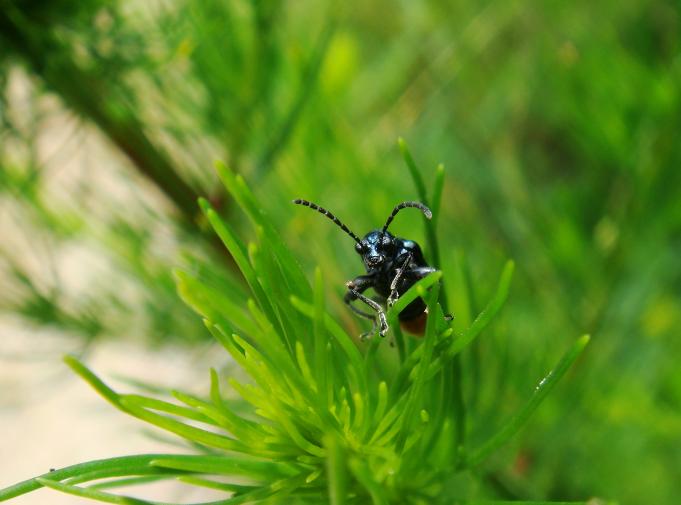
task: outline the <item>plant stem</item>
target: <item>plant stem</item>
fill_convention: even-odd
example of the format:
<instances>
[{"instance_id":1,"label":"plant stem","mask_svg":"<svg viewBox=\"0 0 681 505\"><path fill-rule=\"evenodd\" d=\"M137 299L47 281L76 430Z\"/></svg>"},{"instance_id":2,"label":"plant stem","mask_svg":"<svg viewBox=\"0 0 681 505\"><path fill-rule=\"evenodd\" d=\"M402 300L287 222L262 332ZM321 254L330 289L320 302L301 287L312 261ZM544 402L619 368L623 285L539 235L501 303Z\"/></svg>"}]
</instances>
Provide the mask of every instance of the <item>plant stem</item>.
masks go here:
<instances>
[{"instance_id":1,"label":"plant stem","mask_svg":"<svg viewBox=\"0 0 681 505\"><path fill-rule=\"evenodd\" d=\"M460 353L453 357L451 365L445 367L445 374L453 383L452 398L452 409L454 414L455 428L455 447L457 447L457 453L463 457L465 441L466 425L466 409L462 383L463 374ZM425 183L404 139L398 138L398 144L410 173L420 199L425 205L430 207L430 201L428 197ZM438 240L436 230L437 217L432 221L426 221L426 239L431 257L433 266L439 269L441 267ZM437 168L432 201L439 206L444 185L444 168L441 163ZM440 304L445 314L449 314L446 292L443 288L440 293ZM439 208L430 208L436 217L439 213Z\"/></svg>"}]
</instances>

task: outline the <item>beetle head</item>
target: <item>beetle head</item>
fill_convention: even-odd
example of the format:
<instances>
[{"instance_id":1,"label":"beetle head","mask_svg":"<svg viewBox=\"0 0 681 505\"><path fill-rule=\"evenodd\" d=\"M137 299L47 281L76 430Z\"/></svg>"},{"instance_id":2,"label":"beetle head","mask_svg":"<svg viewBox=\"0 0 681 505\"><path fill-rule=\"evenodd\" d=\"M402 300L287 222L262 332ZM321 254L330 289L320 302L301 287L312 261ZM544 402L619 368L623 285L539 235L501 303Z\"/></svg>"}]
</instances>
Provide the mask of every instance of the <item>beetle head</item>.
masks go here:
<instances>
[{"instance_id":1,"label":"beetle head","mask_svg":"<svg viewBox=\"0 0 681 505\"><path fill-rule=\"evenodd\" d=\"M371 271L379 269L385 264L391 262L395 253L396 245L396 238L387 231L375 230L368 233L361 241L356 244L355 250L361 255L367 271Z\"/></svg>"}]
</instances>

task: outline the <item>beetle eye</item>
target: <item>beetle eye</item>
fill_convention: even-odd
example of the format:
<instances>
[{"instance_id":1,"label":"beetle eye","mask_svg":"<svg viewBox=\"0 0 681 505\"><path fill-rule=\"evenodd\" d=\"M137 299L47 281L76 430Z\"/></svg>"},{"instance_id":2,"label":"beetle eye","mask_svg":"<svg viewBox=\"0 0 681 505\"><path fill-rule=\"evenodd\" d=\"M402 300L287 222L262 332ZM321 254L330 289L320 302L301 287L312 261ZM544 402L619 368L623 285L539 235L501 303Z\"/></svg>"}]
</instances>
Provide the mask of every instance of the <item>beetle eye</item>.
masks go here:
<instances>
[{"instance_id":1,"label":"beetle eye","mask_svg":"<svg viewBox=\"0 0 681 505\"><path fill-rule=\"evenodd\" d=\"M392 242L392 241L389 237L385 236L384 236L381 241L382 246L386 247L384 248L388 248L391 246Z\"/></svg>"},{"instance_id":2,"label":"beetle eye","mask_svg":"<svg viewBox=\"0 0 681 505\"><path fill-rule=\"evenodd\" d=\"M357 242L355 246L355 249L358 254L362 254L363 250L364 252L364 247L362 243L361 242Z\"/></svg>"}]
</instances>

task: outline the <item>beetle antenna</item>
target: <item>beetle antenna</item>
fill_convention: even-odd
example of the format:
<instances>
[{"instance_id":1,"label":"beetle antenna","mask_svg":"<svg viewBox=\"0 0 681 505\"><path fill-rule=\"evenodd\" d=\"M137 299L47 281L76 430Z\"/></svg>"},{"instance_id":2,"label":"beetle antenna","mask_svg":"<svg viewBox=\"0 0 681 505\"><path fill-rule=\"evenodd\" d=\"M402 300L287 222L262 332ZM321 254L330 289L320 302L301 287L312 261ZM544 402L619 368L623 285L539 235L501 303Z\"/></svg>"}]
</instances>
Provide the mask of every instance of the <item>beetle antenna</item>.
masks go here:
<instances>
[{"instance_id":1,"label":"beetle antenna","mask_svg":"<svg viewBox=\"0 0 681 505\"><path fill-rule=\"evenodd\" d=\"M343 223L333 214L327 210L309 201L302 199L297 199L293 200L294 205L295 204L306 206L311 208L315 210L324 215L330 219L344 231L353 238L356 243L360 243L360 238L356 235Z\"/></svg>"},{"instance_id":2,"label":"beetle antenna","mask_svg":"<svg viewBox=\"0 0 681 505\"><path fill-rule=\"evenodd\" d=\"M399 211L403 209L408 207L417 208L422 211L426 218L431 219L432 217L432 213L430 209L422 203L414 201L407 201L399 204L395 207L390 215L387 220L381 232L386 232L389 226Z\"/></svg>"}]
</instances>

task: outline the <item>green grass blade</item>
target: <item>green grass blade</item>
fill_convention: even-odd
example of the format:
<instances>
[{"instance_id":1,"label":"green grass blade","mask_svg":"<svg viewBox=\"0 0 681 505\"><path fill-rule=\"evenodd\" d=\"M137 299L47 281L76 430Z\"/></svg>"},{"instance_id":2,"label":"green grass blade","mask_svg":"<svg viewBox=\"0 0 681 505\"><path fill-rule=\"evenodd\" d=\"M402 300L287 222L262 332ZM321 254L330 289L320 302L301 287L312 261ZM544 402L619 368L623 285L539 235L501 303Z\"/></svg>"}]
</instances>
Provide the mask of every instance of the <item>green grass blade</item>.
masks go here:
<instances>
[{"instance_id":1,"label":"green grass blade","mask_svg":"<svg viewBox=\"0 0 681 505\"><path fill-rule=\"evenodd\" d=\"M342 447L341 443L335 435L327 435L325 438L325 446L328 452L328 456L326 461L328 478L328 488L329 500L331 505L345 505L347 496L347 467L346 454Z\"/></svg>"},{"instance_id":2,"label":"green grass blade","mask_svg":"<svg viewBox=\"0 0 681 505\"><path fill-rule=\"evenodd\" d=\"M112 489L122 487L140 486L145 484L157 482L161 480L166 480L170 478L180 479L182 476L173 477L170 472L167 474L152 475L146 476L120 478L98 483L87 486L88 489L98 489L96 490ZM72 485L75 483L70 480L68 484Z\"/></svg>"},{"instance_id":3,"label":"green grass blade","mask_svg":"<svg viewBox=\"0 0 681 505\"><path fill-rule=\"evenodd\" d=\"M348 465L354 477L367 491L371 498L373 505L383 505L388 503L388 499L385 495L385 491L382 485L375 480L366 462L357 458L353 458L348 461Z\"/></svg>"},{"instance_id":4,"label":"green grass blade","mask_svg":"<svg viewBox=\"0 0 681 505\"><path fill-rule=\"evenodd\" d=\"M392 321L396 321L398 316L407 306L410 303L418 297L422 297L425 296L426 290L438 282L442 277L442 271L435 271L415 283L401 296L397 300L395 304L390 308L387 314L388 318Z\"/></svg>"},{"instance_id":5,"label":"green grass blade","mask_svg":"<svg viewBox=\"0 0 681 505\"><path fill-rule=\"evenodd\" d=\"M194 409L171 403L165 401L134 394L119 395L122 401L123 400L127 403L132 403L142 408L154 410L189 419L211 425L218 426L215 420Z\"/></svg>"},{"instance_id":6,"label":"green grass blade","mask_svg":"<svg viewBox=\"0 0 681 505\"><path fill-rule=\"evenodd\" d=\"M120 397L116 392L109 387L97 376L83 364L74 356L67 355L63 359L66 364L78 375L88 383L102 396L116 407L121 408Z\"/></svg>"},{"instance_id":7,"label":"green grass blade","mask_svg":"<svg viewBox=\"0 0 681 505\"><path fill-rule=\"evenodd\" d=\"M300 371L294 362L294 358L282 349L275 345L270 346L267 350L272 352L265 354L234 333L232 338L247 354L255 358L258 363L261 363L260 370L260 375L264 373L272 377L279 377L279 381L271 380L270 385L274 391L280 387L288 386L287 390L291 397L298 401L314 404L315 395L310 384L305 380Z\"/></svg>"},{"instance_id":8,"label":"green grass blade","mask_svg":"<svg viewBox=\"0 0 681 505\"><path fill-rule=\"evenodd\" d=\"M326 328L334 338L336 342L341 348L351 364L347 369L350 377L360 381L359 387L361 391L366 391L366 383L364 375L362 372L363 366L362 356L352 340L342 328L328 314L324 314L324 323ZM291 301L294 307L303 314L311 319L315 317L315 310L313 305L305 302L295 297L291 297Z\"/></svg>"},{"instance_id":9,"label":"green grass blade","mask_svg":"<svg viewBox=\"0 0 681 505\"><path fill-rule=\"evenodd\" d=\"M387 385L385 381L381 381L378 385L377 404L375 410L373 414L373 418L375 426L378 426L380 422L383 418L386 410L388 399L388 390Z\"/></svg>"},{"instance_id":10,"label":"green grass blade","mask_svg":"<svg viewBox=\"0 0 681 505\"><path fill-rule=\"evenodd\" d=\"M203 317L217 322L226 323L226 316L229 315L230 326L234 325L236 331L240 331L248 335L257 335L257 327L243 306L239 306L229 297L225 295L224 291L207 285L190 273L176 268L174 272L178 294L186 304Z\"/></svg>"},{"instance_id":11,"label":"green grass blade","mask_svg":"<svg viewBox=\"0 0 681 505\"><path fill-rule=\"evenodd\" d=\"M311 290L303 272L289 248L281 238L269 219L267 219L261 207L241 176L234 174L224 163L218 162L215 165L219 176L226 188L239 204L256 227L260 226L264 231L267 241L272 248L273 254L276 258L285 276L290 282L291 287L296 295L307 298L311 295Z\"/></svg>"},{"instance_id":12,"label":"green grass blade","mask_svg":"<svg viewBox=\"0 0 681 505\"><path fill-rule=\"evenodd\" d=\"M433 227L436 231L440 215L440 209L443 191L444 189L444 177L445 173L443 164L439 164L436 169L435 178L433 186L432 200L430 209L433 213L433 217L431 221Z\"/></svg>"},{"instance_id":13,"label":"green grass blade","mask_svg":"<svg viewBox=\"0 0 681 505\"><path fill-rule=\"evenodd\" d=\"M453 340L447 352L447 357L452 357L462 350L476 338L489 324L503 306L508 296L509 291L514 269L514 262L510 260L506 262L495 294L488 304L473 322L469 328L462 334Z\"/></svg>"},{"instance_id":14,"label":"green grass blade","mask_svg":"<svg viewBox=\"0 0 681 505\"><path fill-rule=\"evenodd\" d=\"M277 330L274 336L284 342L290 355L294 354L295 341L300 340L306 344L311 343L310 331L299 331L304 326L300 320L302 316L290 306L289 296L293 290L283 275L271 250L263 236L262 228L258 227L257 232L260 244L250 243L248 247L250 262L257 273L259 282L270 301L277 319L270 322Z\"/></svg>"},{"instance_id":15,"label":"green grass blade","mask_svg":"<svg viewBox=\"0 0 681 505\"><path fill-rule=\"evenodd\" d=\"M444 181L444 169L440 164L436 172L436 177L432 202L428 195L424 180L403 138L398 138L398 145L418 193L420 199L425 205L430 207L433 213L437 213L441 199ZM436 226L437 218L429 220L425 220L425 225L427 245L426 253L430 260L430 264L436 268L441 268ZM440 302L445 312L449 312L446 293L442 292ZM432 203L437 203L437 208L433 207Z\"/></svg>"},{"instance_id":16,"label":"green grass blade","mask_svg":"<svg viewBox=\"0 0 681 505\"><path fill-rule=\"evenodd\" d=\"M398 445L403 444L409 435L414 425L414 421L419 417L415 413L420 410L423 403L423 389L428 378L427 375L434 345L435 340L434 336L437 316L441 316L436 305L439 293L439 285L435 284L431 290L427 295L426 301L431 317L428 318L426 325L426 331L424 337L423 351L421 359L418 364L416 375L409 393L409 398L406 404L402 415L398 423L402 425Z\"/></svg>"},{"instance_id":17,"label":"green grass blade","mask_svg":"<svg viewBox=\"0 0 681 505\"><path fill-rule=\"evenodd\" d=\"M43 478L52 481L58 481L76 477L85 473L96 472L101 472L102 478L108 476L133 475L142 475L152 473L158 473L150 469L150 462L165 455L159 454L144 454L142 455L128 456L95 460L66 467L43 474L36 478L29 479L0 490L0 501L4 501L27 493L40 488L43 486L37 479ZM123 474L121 470L128 472Z\"/></svg>"},{"instance_id":18,"label":"green grass blade","mask_svg":"<svg viewBox=\"0 0 681 505\"><path fill-rule=\"evenodd\" d=\"M76 485L89 482L116 477L131 477L130 469L123 466L119 467L112 467L83 472L76 476L67 479L62 482L71 485ZM139 469L133 474L135 478L148 477L155 477L159 479L169 479L184 473L180 471L174 471L159 469L155 469L151 466L147 468ZM93 487L94 485L89 486Z\"/></svg>"},{"instance_id":19,"label":"green grass blade","mask_svg":"<svg viewBox=\"0 0 681 505\"><path fill-rule=\"evenodd\" d=\"M296 476L300 474L302 469L294 464L242 457L228 456L169 455L158 457L149 463L155 467L202 474L225 475L236 475L269 481L273 478L280 478Z\"/></svg>"},{"instance_id":20,"label":"green grass blade","mask_svg":"<svg viewBox=\"0 0 681 505\"><path fill-rule=\"evenodd\" d=\"M121 405L126 412L157 427L175 434L190 441L219 449L227 450L244 453L251 453L251 447L234 438L198 428L156 413L140 407L133 401L128 401L124 398L121 398Z\"/></svg>"},{"instance_id":21,"label":"green grass blade","mask_svg":"<svg viewBox=\"0 0 681 505\"><path fill-rule=\"evenodd\" d=\"M297 363L302 375L303 379L318 396L322 393L314 377L306 357L304 348L301 342L297 341L295 344L296 358ZM320 401L320 405L324 406L325 402Z\"/></svg>"},{"instance_id":22,"label":"green grass blade","mask_svg":"<svg viewBox=\"0 0 681 505\"><path fill-rule=\"evenodd\" d=\"M314 353L315 375L319 400L324 409L327 409L329 404L327 382L327 372L329 357L327 350L328 339L324 322L325 308L324 286L321 271L318 267L315 270L314 295L314 317L313 322L314 344Z\"/></svg>"},{"instance_id":23,"label":"green grass blade","mask_svg":"<svg viewBox=\"0 0 681 505\"><path fill-rule=\"evenodd\" d=\"M398 140L398 146L403 157L417 190L419 197L424 204L429 206L426 187L423 179L420 173L404 139L400 137Z\"/></svg>"},{"instance_id":24,"label":"green grass blade","mask_svg":"<svg viewBox=\"0 0 681 505\"><path fill-rule=\"evenodd\" d=\"M233 413L225 403L220 404L219 408L210 403L181 392L175 391L172 393L177 399L197 410L200 414L208 418L212 424L223 428L230 433L237 439L255 447L260 446L264 433L258 429L259 424L248 421Z\"/></svg>"},{"instance_id":25,"label":"green grass blade","mask_svg":"<svg viewBox=\"0 0 681 505\"><path fill-rule=\"evenodd\" d=\"M450 342L444 341L438 345L435 353L441 355L432 362L430 376L434 375L440 371L447 362L455 356L475 339L490 323L503 306L508 296L514 268L514 261L508 260L504 267L494 296L470 326ZM404 382L408 377L413 376L413 369L421 354L423 348L419 347L407 359L399 372L392 391L393 395L402 390ZM449 330L441 335L443 336L447 334ZM444 344L445 348L441 349Z\"/></svg>"},{"instance_id":26,"label":"green grass blade","mask_svg":"<svg viewBox=\"0 0 681 505\"><path fill-rule=\"evenodd\" d=\"M538 384L529 402L495 435L487 442L470 454L465 463L465 467L475 467L483 461L493 452L504 444L526 423L530 416L584 350L590 338L587 334L577 340L565 354L555 368L548 373Z\"/></svg>"},{"instance_id":27,"label":"green grass blade","mask_svg":"<svg viewBox=\"0 0 681 505\"><path fill-rule=\"evenodd\" d=\"M243 494L260 488L260 486L249 486L222 482L190 475L188 476L182 476L177 478L177 480L191 485L228 492Z\"/></svg>"},{"instance_id":28,"label":"green grass blade","mask_svg":"<svg viewBox=\"0 0 681 505\"><path fill-rule=\"evenodd\" d=\"M269 299L259 282L255 271L249 261L247 254L247 249L206 200L200 198L199 202L203 211L214 230L230 252L262 310L266 313L269 319L273 324L277 324L277 318Z\"/></svg>"},{"instance_id":29,"label":"green grass blade","mask_svg":"<svg viewBox=\"0 0 681 505\"><path fill-rule=\"evenodd\" d=\"M157 505L159 502L148 501L126 496L122 496L116 495L92 488L85 488L62 483L49 479L41 478L37 478L40 484L46 487L68 494L84 498L92 499L102 502L123 505Z\"/></svg>"}]
</instances>

